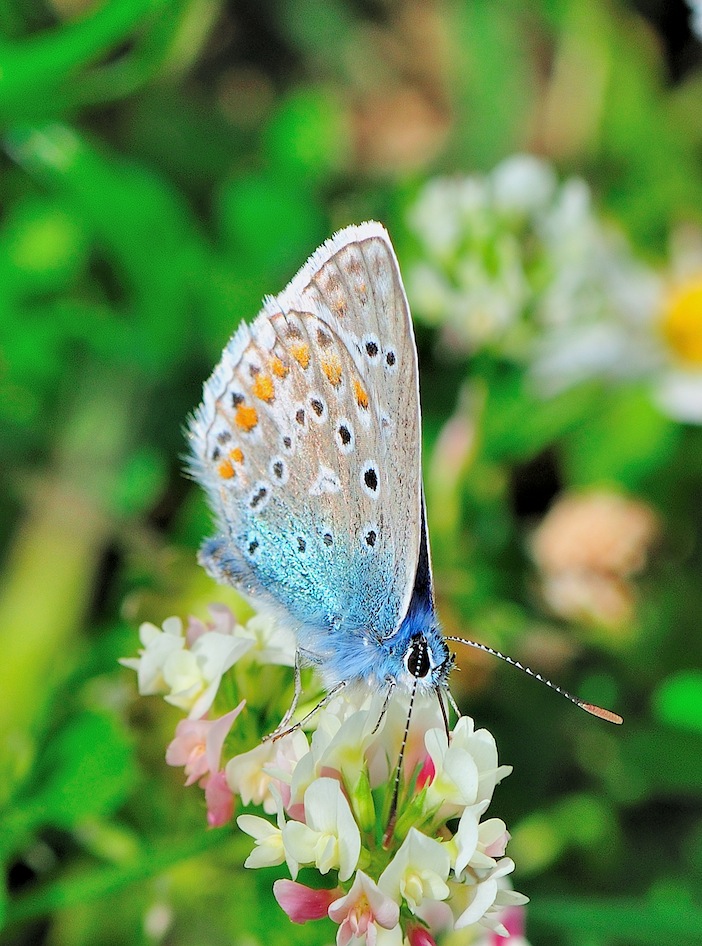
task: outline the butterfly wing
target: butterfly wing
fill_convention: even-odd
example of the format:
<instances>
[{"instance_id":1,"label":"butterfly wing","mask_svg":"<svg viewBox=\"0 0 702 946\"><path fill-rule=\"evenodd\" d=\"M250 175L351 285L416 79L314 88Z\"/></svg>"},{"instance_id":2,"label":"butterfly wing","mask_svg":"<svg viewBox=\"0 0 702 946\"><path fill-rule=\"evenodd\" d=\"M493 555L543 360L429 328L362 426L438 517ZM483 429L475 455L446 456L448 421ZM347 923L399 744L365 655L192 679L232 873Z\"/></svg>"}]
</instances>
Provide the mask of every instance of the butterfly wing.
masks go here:
<instances>
[{"instance_id":1,"label":"butterfly wing","mask_svg":"<svg viewBox=\"0 0 702 946\"><path fill-rule=\"evenodd\" d=\"M287 613L295 621L300 645L321 657L344 642L369 636L379 640L393 636L408 610L420 555L421 507L421 455L417 357L409 310L394 251L384 227L372 222L342 230L318 249L279 297L265 299L264 308L250 328L243 324L232 337L215 372L205 385L203 401L191 424L192 472L206 489L220 533L203 548L202 561L215 577Z\"/></svg>"}]
</instances>

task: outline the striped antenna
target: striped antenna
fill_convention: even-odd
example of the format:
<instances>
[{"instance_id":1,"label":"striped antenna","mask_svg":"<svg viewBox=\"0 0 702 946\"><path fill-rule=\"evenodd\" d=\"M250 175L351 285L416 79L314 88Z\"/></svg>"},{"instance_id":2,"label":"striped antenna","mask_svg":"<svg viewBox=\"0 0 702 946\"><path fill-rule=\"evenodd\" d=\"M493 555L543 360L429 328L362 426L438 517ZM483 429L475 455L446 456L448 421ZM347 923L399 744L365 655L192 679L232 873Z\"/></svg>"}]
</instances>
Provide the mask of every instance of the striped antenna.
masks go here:
<instances>
[{"instance_id":1,"label":"striped antenna","mask_svg":"<svg viewBox=\"0 0 702 946\"><path fill-rule=\"evenodd\" d=\"M522 671L544 684L587 712L602 719L615 724L620 724L624 721L621 716L609 710L587 702L569 693L562 688L518 661L484 644L454 636L445 636L446 640L463 644L480 650L497 657Z\"/></svg>"}]
</instances>

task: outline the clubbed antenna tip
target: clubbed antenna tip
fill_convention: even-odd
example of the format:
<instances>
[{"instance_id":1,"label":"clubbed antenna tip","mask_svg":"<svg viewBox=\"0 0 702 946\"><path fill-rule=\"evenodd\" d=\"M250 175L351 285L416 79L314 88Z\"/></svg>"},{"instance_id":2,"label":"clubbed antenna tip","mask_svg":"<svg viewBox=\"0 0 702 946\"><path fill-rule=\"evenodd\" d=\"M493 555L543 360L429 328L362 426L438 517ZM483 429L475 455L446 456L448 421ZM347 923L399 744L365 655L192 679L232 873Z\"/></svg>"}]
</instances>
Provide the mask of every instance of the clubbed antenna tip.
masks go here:
<instances>
[{"instance_id":1,"label":"clubbed antenna tip","mask_svg":"<svg viewBox=\"0 0 702 946\"><path fill-rule=\"evenodd\" d=\"M609 710L590 703L580 702L578 705L587 712L604 720L617 724L622 724L623 720L621 716Z\"/></svg>"}]
</instances>

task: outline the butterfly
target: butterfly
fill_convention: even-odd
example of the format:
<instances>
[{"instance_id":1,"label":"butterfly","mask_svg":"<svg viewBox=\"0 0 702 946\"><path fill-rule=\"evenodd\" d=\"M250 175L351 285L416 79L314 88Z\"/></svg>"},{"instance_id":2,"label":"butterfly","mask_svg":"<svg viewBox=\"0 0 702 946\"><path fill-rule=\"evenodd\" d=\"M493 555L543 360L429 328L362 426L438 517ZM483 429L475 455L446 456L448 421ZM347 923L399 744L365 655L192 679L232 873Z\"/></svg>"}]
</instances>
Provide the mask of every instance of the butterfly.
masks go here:
<instances>
[{"instance_id":1,"label":"butterfly","mask_svg":"<svg viewBox=\"0 0 702 946\"><path fill-rule=\"evenodd\" d=\"M385 691L385 706L395 688L414 693L435 692L447 720L443 700L454 659L447 642L456 641L492 653L541 680L590 713L620 723L617 715L574 697L512 659L479 642L443 636L436 613L421 471L421 426L417 353L408 302L390 236L380 223L368 222L342 229L317 249L281 294L265 298L262 310L250 326L243 322L225 347L221 360L204 386L203 399L190 422L191 473L206 491L218 532L201 547L200 562L211 576L277 613L294 629L298 646L295 699L276 732L285 731L300 693L300 665L316 666L329 697L353 682Z\"/></svg>"}]
</instances>

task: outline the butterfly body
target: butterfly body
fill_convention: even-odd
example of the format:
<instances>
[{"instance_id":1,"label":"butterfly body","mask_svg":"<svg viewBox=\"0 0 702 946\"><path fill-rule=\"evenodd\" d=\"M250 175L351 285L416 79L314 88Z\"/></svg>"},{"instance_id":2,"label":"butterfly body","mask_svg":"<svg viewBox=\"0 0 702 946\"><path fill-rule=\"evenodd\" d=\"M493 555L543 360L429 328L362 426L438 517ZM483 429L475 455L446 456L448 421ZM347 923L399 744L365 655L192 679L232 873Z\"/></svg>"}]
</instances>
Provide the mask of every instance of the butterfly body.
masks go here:
<instances>
[{"instance_id":1,"label":"butterfly body","mask_svg":"<svg viewBox=\"0 0 702 946\"><path fill-rule=\"evenodd\" d=\"M317 666L327 688L353 681L435 689L445 683L452 662L435 617L423 503L417 356L409 310L394 251L384 227L372 222L344 229L318 249L280 296L266 298L263 310L250 327L242 323L224 350L222 360L204 386L203 399L190 424L191 472L205 489L216 520L218 534L204 544L199 559L211 575L278 613L295 631L302 659Z\"/></svg>"}]
</instances>

